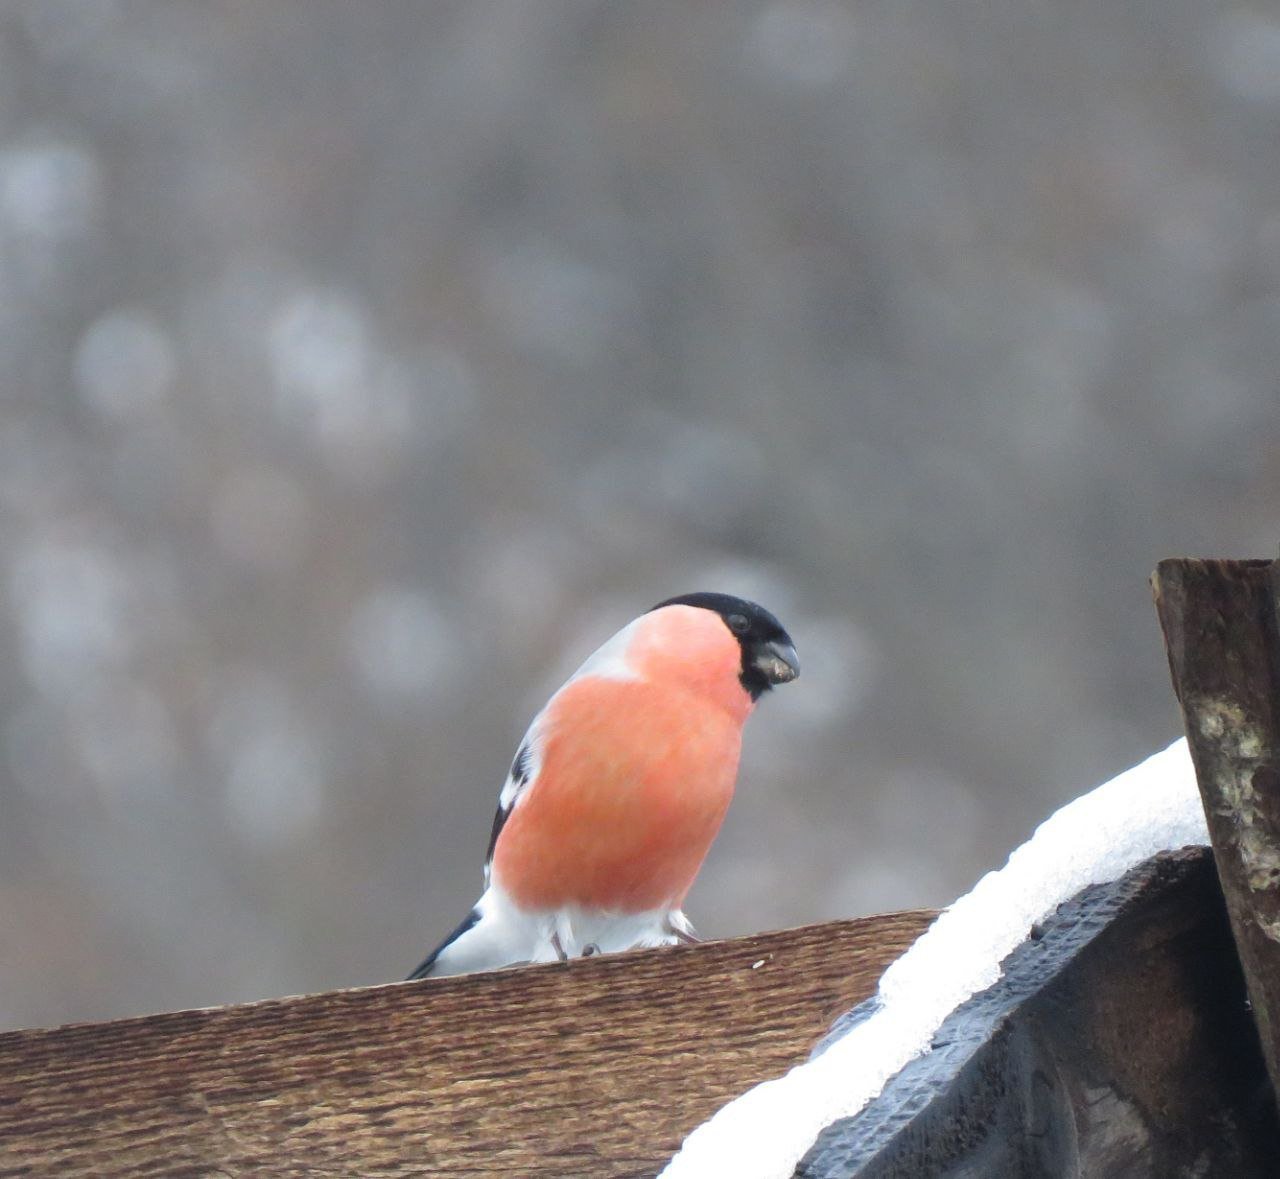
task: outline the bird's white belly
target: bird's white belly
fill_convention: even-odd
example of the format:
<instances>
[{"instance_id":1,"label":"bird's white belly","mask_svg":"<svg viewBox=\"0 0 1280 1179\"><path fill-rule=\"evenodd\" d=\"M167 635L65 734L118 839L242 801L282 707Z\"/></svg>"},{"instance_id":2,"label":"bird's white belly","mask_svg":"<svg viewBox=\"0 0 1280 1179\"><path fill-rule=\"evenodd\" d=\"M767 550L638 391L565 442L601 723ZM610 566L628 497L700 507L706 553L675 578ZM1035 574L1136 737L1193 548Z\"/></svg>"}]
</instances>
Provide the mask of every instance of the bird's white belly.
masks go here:
<instances>
[{"instance_id":1,"label":"bird's white belly","mask_svg":"<svg viewBox=\"0 0 1280 1179\"><path fill-rule=\"evenodd\" d=\"M493 883L475 906L480 916L474 925L442 950L431 973L438 976L489 970L530 962L558 961L557 940L564 957L575 958L589 953L613 953L635 948L672 944L679 940L672 929L689 930L682 913L664 909L632 914L614 914L574 907L548 912L526 912L515 906L500 887Z\"/></svg>"},{"instance_id":2,"label":"bird's white belly","mask_svg":"<svg viewBox=\"0 0 1280 1179\"><path fill-rule=\"evenodd\" d=\"M610 914L569 907L542 918L549 930L558 934L559 944L569 958L578 957L587 952L612 953L637 948L672 944L677 940L670 931L669 910L665 909L634 914ZM549 931L534 961L554 961L558 958Z\"/></svg>"}]
</instances>

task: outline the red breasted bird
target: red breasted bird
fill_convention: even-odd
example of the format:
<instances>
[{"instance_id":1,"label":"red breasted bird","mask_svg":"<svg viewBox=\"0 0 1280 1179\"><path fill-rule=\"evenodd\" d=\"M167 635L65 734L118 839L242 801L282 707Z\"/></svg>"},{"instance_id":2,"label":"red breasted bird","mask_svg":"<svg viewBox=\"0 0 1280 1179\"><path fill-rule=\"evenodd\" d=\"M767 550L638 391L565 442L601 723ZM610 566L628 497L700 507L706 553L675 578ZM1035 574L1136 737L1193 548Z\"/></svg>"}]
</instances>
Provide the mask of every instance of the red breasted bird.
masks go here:
<instances>
[{"instance_id":1,"label":"red breasted bird","mask_svg":"<svg viewBox=\"0 0 1280 1179\"><path fill-rule=\"evenodd\" d=\"M696 939L681 907L729 805L737 775L742 727L755 704L772 686L795 679L800 668L792 641L774 616L755 603L724 594L695 593L667 600L627 625L594 653L554 695L530 724L501 791L485 865L486 889L466 919L413 971L412 978L462 973Z\"/></svg>"}]
</instances>

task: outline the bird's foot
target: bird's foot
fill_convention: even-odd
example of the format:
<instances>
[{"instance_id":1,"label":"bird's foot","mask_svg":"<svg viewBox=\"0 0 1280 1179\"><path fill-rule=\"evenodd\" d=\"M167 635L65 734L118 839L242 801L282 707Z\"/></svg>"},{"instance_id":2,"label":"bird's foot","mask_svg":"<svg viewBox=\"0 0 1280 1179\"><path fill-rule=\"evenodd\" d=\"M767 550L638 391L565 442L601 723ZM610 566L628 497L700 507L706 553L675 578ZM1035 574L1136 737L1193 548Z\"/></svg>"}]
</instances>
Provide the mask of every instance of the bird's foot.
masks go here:
<instances>
[{"instance_id":1,"label":"bird's foot","mask_svg":"<svg viewBox=\"0 0 1280 1179\"><path fill-rule=\"evenodd\" d=\"M564 962L568 960L568 955L564 949L560 939L558 931L553 931L550 941L553 948L559 961Z\"/></svg>"},{"instance_id":2,"label":"bird's foot","mask_svg":"<svg viewBox=\"0 0 1280 1179\"><path fill-rule=\"evenodd\" d=\"M583 958L589 957L597 955L601 953L600 947L596 943L591 943L584 946L582 953Z\"/></svg>"}]
</instances>

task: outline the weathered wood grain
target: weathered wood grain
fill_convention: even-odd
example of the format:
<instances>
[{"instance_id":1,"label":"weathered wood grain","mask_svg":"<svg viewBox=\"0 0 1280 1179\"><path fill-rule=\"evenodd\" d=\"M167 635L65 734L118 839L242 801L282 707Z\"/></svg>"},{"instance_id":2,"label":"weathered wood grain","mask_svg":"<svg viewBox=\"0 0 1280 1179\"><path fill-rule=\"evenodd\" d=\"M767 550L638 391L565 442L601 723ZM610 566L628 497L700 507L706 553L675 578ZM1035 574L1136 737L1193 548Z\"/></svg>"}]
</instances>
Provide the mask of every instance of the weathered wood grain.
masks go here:
<instances>
[{"instance_id":1,"label":"weathered wood grain","mask_svg":"<svg viewBox=\"0 0 1280 1179\"><path fill-rule=\"evenodd\" d=\"M1213 850L1273 1089L1280 1095L1280 640L1277 636L1276 566L1274 562L1175 559L1161 562L1151 580L1166 643L1174 687L1182 709L1190 749L1206 811Z\"/></svg>"},{"instance_id":2,"label":"weathered wood grain","mask_svg":"<svg viewBox=\"0 0 1280 1179\"><path fill-rule=\"evenodd\" d=\"M307 1176L653 1176L690 1130L743 1089L801 1062L835 1016L870 994L880 973L926 927L930 914L907 912L726 941L508 971L0 1036L0 1175L205 1176L240 1175Z\"/></svg>"}]
</instances>

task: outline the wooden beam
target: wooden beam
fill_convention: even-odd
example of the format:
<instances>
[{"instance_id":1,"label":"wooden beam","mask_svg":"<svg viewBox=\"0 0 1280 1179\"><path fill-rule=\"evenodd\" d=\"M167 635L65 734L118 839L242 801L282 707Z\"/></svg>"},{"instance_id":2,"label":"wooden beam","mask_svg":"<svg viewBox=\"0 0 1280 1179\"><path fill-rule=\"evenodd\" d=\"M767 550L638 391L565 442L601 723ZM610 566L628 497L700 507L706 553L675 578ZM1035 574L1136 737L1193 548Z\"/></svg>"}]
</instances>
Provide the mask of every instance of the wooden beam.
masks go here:
<instances>
[{"instance_id":1,"label":"wooden beam","mask_svg":"<svg viewBox=\"0 0 1280 1179\"><path fill-rule=\"evenodd\" d=\"M258 1174L277 1176L652 1176L695 1126L744 1089L803 1061L835 1017L870 994L882 970L923 931L932 914L908 912L725 941L475 975L0 1036L0 1175L190 1176Z\"/></svg>"},{"instance_id":2,"label":"wooden beam","mask_svg":"<svg viewBox=\"0 0 1280 1179\"><path fill-rule=\"evenodd\" d=\"M1162 560L1151 580L1166 643L1174 686L1182 709L1188 741L1206 811L1215 858L1273 1089L1280 1096L1280 641L1277 636L1276 564L1271 561Z\"/></svg>"}]
</instances>

